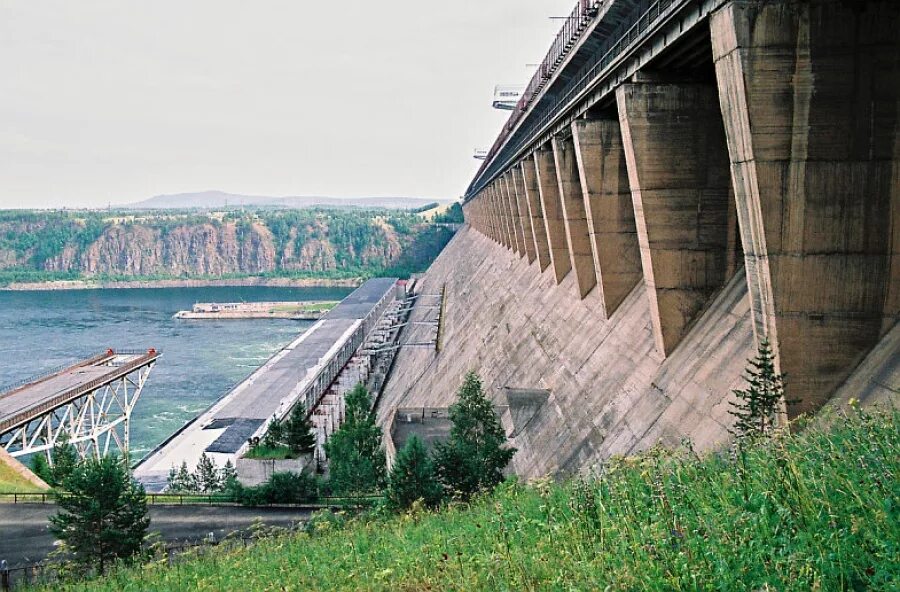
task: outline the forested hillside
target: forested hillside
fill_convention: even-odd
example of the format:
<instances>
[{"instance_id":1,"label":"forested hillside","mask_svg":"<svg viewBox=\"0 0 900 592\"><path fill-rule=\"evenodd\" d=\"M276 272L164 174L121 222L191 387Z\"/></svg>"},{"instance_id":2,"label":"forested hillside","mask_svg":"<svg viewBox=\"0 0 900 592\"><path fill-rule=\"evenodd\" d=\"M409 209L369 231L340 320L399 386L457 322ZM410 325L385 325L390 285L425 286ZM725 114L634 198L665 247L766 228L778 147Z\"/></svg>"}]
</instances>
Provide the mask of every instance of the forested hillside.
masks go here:
<instances>
[{"instance_id":1,"label":"forested hillside","mask_svg":"<svg viewBox=\"0 0 900 592\"><path fill-rule=\"evenodd\" d=\"M263 276L289 276L343 278L389 273L403 276L424 269L449 240L452 231L428 223L415 213L392 210L310 208L312 209L206 212L185 212L0 211L0 282L70 279L146 279Z\"/></svg>"}]
</instances>

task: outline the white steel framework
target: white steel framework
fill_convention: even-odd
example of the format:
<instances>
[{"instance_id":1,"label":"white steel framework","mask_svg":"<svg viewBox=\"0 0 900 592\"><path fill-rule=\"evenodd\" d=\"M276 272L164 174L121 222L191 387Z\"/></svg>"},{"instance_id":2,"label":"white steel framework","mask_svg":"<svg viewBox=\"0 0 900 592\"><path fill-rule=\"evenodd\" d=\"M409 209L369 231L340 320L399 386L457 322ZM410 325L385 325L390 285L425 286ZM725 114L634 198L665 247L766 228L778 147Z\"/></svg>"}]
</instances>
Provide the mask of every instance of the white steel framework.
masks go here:
<instances>
[{"instance_id":1,"label":"white steel framework","mask_svg":"<svg viewBox=\"0 0 900 592\"><path fill-rule=\"evenodd\" d=\"M108 454L113 446L122 454L128 456L131 414L141 394L156 360L155 356L142 365L131 363L124 366L134 366L128 372L86 390L76 397L49 409L0 435L0 446L14 458L44 451L52 463L50 452L56 444L64 440L75 446L82 458L92 454L96 457Z\"/></svg>"}]
</instances>

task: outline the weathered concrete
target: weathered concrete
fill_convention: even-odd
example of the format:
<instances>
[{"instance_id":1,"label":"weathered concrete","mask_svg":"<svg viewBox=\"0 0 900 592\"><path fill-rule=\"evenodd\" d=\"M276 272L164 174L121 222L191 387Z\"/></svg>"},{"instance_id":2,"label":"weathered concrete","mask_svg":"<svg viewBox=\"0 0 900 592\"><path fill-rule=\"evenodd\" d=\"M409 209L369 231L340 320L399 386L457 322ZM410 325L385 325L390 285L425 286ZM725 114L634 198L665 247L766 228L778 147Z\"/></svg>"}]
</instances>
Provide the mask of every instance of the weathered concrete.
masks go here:
<instances>
[{"instance_id":1,"label":"weathered concrete","mask_svg":"<svg viewBox=\"0 0 900 592\"><path fill-rule=\"evenodd\" d=\"M269 481L273 474L282 472L301 473L313 462L313 454L310 453L296 459L259 459L239 458L234 462L239 481L246 486L255 486Z\"/></svg>"},{"instance_id":2,"label":"weathered concrete","mask_svg":"<svg viewBox=\"0 0 900 592\"><path fill-rule=\"evenodd\" d=\"M616 94L644 277L657 349L664 355L670 355L687 334L692 323L705 308L714 292L725 283L727 270L728 212L730 179L723 127L714 86L700 83L684 84L641 82L621 85Z\"/></svg>"},{"instance_id":3,"label":"weathered concrete","mask_svg":"<svg viewBox=\"0 0 900 592\"><path fill-rule=\"evenodd\" d=\"M571 265L576 277L576 284L580 297L584 298L596 285L596 277L591 242L574 144L571 137L565 138L557 136L552 139L552 145L560 198L565 225L567 245L571 260Z\"/></svg>"},{"instance_id":4,"label":"weathered concrete","mask_svg":"<svg viewBox=\"0 0 900 592\"><path fill-rule=\"evenodd\" d=\"M596 273L606 316L612 315L642 277L641 263L631 195L619 123L617 119L581 119L572 123L572 130Z\"/></svg>"},{"instance_id":5,"label":"weathered concrete","mask_svg":"<svg viewBox=\"0 0 900 592\"><path fill-rule=\"evenodd\" d=\"M726 442L730 419L727 402L733 389L742 386L741 372L754 351L744 273L737 273L695 324L694 329L674 354L665 359L655 350L646 295L639 285L627 296L612 319L605 319L596 290L582 300L577 296L574 273L557 285L553 274L539 274L525 260L515 257L476 231L464 227L424 275L424 291L446 285L443 347L439 353L421 348L400 350L378 412L381 421L386 421L394 407L445 407L454 402L456 391L467 371L477 370L496 405L506 405L502 388L549 390L548 399L512 440L520 450L514 460L516 472L527 477L584 469L610 455L630 453L661 441L672 445L689 436L701 450ZM413 319L424 318L425 311L413 310Z\"/></svg>"},{"instance_id":6,"label":"weathered concrete","mask_svg":"<svg viewBox=\"0 0 900 592\"><path fill-rule=\"evenodd\" d=\"M518 218L518 211L514 191L511 185L510 177L510 173L508 172L501 177L501 192L505 199L505 205L510 224L511 231L512 250L520 256L524 255L524 237L521 225Z\"/></svg>"},{"instance_id":7,"label":"weathered concrete","mask_svg":"<svg viewBox=\"0 0 900 592\"><path fill-rule=\"evenodd\" d=\"M520 164L532 231L532 235L534 239L536 256L541 273L551 264L549 249L549 245L541 202L540 191L536 174L535 162L533 158L525 158Z\"/></svg>"},{"instance_id":8,"label":"weathered concrete","mask_svg":"<svg viewBox=\"0 0 900 592\"><path fill-rule=\"evenodd\" d=\"M510 170L510 175L517 202L519 222L523 231L524 237L524 247L526 256L529 263L533 262L536 257L535 242L527 198L525 191L521 168L522 167L516 166Z\"/></svg>"},{"instance_id":9,"label":"weathered concrete","mask_svg":"<svg viewBox=\"0 0 900 592\"><path fill-rule=\"evenodd\" d=\"M791 397L801 401L789 407L790 416L822 406L864 356L897 321L900 310L900 134L897 115L900 96L900 4L893 0L849 3L838 0L729 2L712 16L710 25L721 109L724 116L756 333L772 341L782 371L788 374Z\"/></svg>"},{"instance_id":10,"label":"weathered concrete","mask_svg":"<svg viewBox=\"0 0 900 592\"><path fill-rule=\"evenodd\" d=\"M544 217L545 230L548 240L550 258L557 285L561 282L571 269L571 262L568 250L565 227L565 221L560 198L552 148L546 146L534 153L536 176L539 191L541 207Z\"/></svg>"},{"instance_id":11,"label":"weathered concrete","mask_svg":"<svg viewBox=\"0 0 900 592\"><path fill-rule=\"evenodd\" d=\"M446 407L452 404L466 371L477 371L497 408L516 403L518 422L502 414L518 451L513 461L515 472L525 477L583 471L611 455L632 453L658 443L672 446L689 437L699 451L724 445L729 439L731 390L745 387L741 374L755 349L745 271L739 269L716 295L675 352L665 358L657 352L650 322L649 305L642 286L635 287L610 320L603 316L595 290L582 301L576 294L574 273L558 285L552 274L535 274L535 268L474 230L463 227L423 277L425 291L446 285L443 347L439 353L422 348L401 350L378 409L379 421L385 425L396 407ZM900 383L900 324L875 347L834 399L858 398L899 403ZM416 308L411 318L425 318L425 311Z\"/></svg>"}]
</instances>

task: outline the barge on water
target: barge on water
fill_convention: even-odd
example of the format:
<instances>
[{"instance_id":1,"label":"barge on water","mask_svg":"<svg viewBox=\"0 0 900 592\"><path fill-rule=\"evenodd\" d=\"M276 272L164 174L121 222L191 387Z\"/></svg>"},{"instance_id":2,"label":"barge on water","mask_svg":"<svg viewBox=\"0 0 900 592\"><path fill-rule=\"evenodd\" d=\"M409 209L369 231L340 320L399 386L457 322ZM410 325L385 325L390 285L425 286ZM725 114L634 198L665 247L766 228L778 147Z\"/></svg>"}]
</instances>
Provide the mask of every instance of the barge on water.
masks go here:
<instances>
[{"instance_id":1,"label":"barge on water","mask_svg":"<svg viewBox=\"0 0 900 592\"><path fill-rule=\"evenodd\" d=\"M258 319L263 318L301 320L319 320L328 312L337 305L340 301L281 301L279 302L250 302L228 303L195 303L190 311L179 311L173 317L178 319L207 320L238 319Z\"/></svg>"}]
</instances>

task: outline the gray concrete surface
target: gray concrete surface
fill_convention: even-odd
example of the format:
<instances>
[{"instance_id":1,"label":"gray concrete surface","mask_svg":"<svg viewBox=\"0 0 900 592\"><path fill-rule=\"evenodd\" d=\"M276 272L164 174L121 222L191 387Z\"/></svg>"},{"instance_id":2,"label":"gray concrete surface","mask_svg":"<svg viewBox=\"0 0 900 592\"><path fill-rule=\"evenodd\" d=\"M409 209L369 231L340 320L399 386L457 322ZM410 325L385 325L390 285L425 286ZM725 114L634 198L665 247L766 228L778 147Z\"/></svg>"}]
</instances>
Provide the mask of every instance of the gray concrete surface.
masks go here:
<instances>
[{"instance_id":1,"label":"gray concrete surface","mask_svg":"<svg viewBox=\"0 0 900 592\"><path fill-rule=\"evenodd\" d=\"M258 521L271 526L290 527L306 519L310 514L309 510L300 508L257 508L197 506L150 506L151 532L159 532L163 540L169 542L192 541L201 539L213 532L217 540L234 531L246 530ZM48 529L49 517L57 511L57 506L50 504L0 504L0 560L6 560L10 568L42 561L54 548L54 538Z\"/></svg>"}]
</instances>

